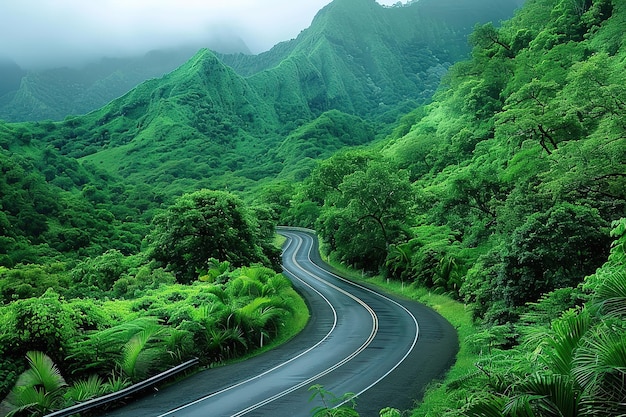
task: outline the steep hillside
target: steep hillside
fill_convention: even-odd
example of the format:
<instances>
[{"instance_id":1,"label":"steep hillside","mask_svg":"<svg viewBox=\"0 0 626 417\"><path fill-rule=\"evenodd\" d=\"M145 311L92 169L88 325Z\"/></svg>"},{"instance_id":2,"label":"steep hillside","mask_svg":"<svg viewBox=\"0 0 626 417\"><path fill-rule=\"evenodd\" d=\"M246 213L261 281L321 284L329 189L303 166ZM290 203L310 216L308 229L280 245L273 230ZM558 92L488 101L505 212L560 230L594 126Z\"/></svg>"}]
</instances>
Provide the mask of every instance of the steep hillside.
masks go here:
<instances>
[{"instance_id":1,"label":"steep hillside","mask_svg":"<svg viewBox=\"0 0 626 417\"><path fill-rule=\"evenodd\" d=\"M532 0L500 29L490 24L477 26L471 37L473 58L453 66L432 103L403 116L393 133L376 148L339 153L317 166L301 188L297 188L283 213L283 222L316 228L332 259L375 274L455 297L470 310L480 328L464 341L463 367L438 391L437 404L429 403L415 412L414 416L624 415L625 334L624 317L626 182L626 2L613 0Z\"/></svg>"},{"instance_id":2,"label":"steep hillside","mask_svg":"<svg viewBox=\"0 0 626 417\"><path fill-rule=\"evenodd\" d=\"M476 23L492 21L496 24L511 15L515 7L514 1L481 0L473 3L455 0L415 2L401 7L383 7L372 0L338 0L331 3L319 12L309 28L292 41L281 43L266 53L257 56L235 55L220 55L223 61L245 77L274 68L285 61L295 60L300 82L316 90L321 82L328 92L323 96L310 97L311 107L332 107L362 115L384 113L406 100L409 108L430 98L442 75L450 64L466 56L470 49L465 39Z\"/></svg>"},{"instance_id":3,"label":"steep hillside","mask_svg":"<svg viewBox=\"0 0 626 417\"><path fill-rule=\"evenodd\" d=\"M180 68L161 79L148 81L107 106L86 116L68 120L51 132L52 144L64 153L74 157L80 157L114 174L124 177L131 183L158 184L175 194L188 187L224 188L229 184L235 189L248 186L251 179L244 175L234 181L230 177L253 160L265 162L262 158L269 146L266 142L274 140L281 129L278 116L271 102L267 100L245 80L218 60L212 52L204 49Z\"/></svg>"},{"instance_id":4,"label":"steep hillside","mask_svg":"<svg viewBox=\"0 0 626 417\"><path fill-rule=\"evenodd\" d=\"M489 24L478 26L471 39L474 46L472 59L455 65L434 102L407 115L378 152L340 154L321 164L312 174L301 196L307 208L309 199L321 205L314 225L344 261L373 271L387 267L390 274L456 293L467 301L476 302L476 314L497 322L515 318L521 305L536 301L542 294L563 286L574 286L601 264L607 253L609 237L605 234L610 222L626 215L626 107L624 33L626 10L621 2L598 0L584 7L565 0L533 0L499 30ZM400 172L379 189L374 188L373 176L381 167ZM384 187L391 187L390 196L376 204L367 203L367 192L385 196ZM376 242L389 253L386 259L375 249L357 246L356 242ZM415 190L400 200L394 188L408 184ZM442 269L442 277L432 274L452 262L456 271ZM353 183L357 179L371 182L365 188ZM354 239L355 226L362 229L363 237ZM397 212L397 205L412 207L412 211ZM362 198L362 208L355 205Z\"/></svg>"},{"instance_id":5,"label":"steep hillside","mask_svg":"<svg viewBox=\"0 0 626 417\"><path fill-rule=\"evenodd\" d=\"M0 64L0 75L4 75L0 84L0 119L11 122L50 120L63 120L66 116L84 114L101 107L124 94L142 82L152 78L160 77L182 65L197 52L197 46L185 46L172 50L154 50L142 56L121 58L104 58L96 62L89 63L81 67L66 67L50 69L23 70L15 64ZM234 37L217 42L206 42L210 47L225 52L248 51L247 46L238 38Z\"/></svg>"},{"instance_id":6,"label":"steep hillside","mask_svg":"<svg viewBox=\"0 0 626 417\"><path fill-rule=\"evenodd\" d=\"M284 171L286 159L270 151L295 129L314 120L325 112L335 110L384 124L393 121L400 112L427 100L452 60L460 56L465 41L460 28L429 17L430 10L425 5L438 3L426 0L403 7L384 8L372 0L337 0L320 12L310 28L289 44L279 46L258 60L280 61L277 65L244 77L207 50L202 50L187 63L161 79L150 80L101 109L83 117L72 118L53 126L45 139L66 155L85 159L115 175L121 175L133 183L155 184L171 193L178 193L190 187L248 189L264 178L272 178ZM473 25L480 15L491 17L512 11L513 5L493 7L494 1L486 0L475 4L472 13L467 13L466 29ZM466 4L460 0L448 0L447 5ZM446 50L441 44L442 39L446 41ZM235 66L243 73L242 65Z\"/></svg>"}]
</instances>

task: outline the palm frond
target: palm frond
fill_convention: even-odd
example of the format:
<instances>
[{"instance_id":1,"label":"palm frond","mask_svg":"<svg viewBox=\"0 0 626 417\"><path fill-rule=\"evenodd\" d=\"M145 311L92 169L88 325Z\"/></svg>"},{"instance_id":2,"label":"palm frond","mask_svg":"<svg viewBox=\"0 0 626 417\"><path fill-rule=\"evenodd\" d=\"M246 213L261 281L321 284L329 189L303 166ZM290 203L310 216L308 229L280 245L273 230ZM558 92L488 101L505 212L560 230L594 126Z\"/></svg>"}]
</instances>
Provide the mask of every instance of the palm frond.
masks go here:
<instances>
[{"instance_id":1,"label":"palm frond","mask_svg":"<svg viewBox=\"0 0 626 417\"><path fill-rule=\"evenodd\" d=\"M248 316L252 316L256 312L267 306L272 303L271 299L267 297L258 297L253 300L238 310L242 315Z\"/></svg>"},{"instance_id":2,"label":"palm frond","mask_svg":"<svg viewBox=\"0 0 626 417\"><path fill-rule=\"evenodd\" d=\"M268 278L266 282L263 286L261 296L272 296L278 294L285 289L290 287L291 285L290 281L285 277L281 274L274 274L272 277Z\"/></svg>"},{"instance_id":3,"label":"palm frond","mask_svg":"<svg viewBox=\"0 0 626 417\"><path fill-rule=\"evenodd\" d=\"M53 392L67 385L58 368L54 363L51 358L42 352L36 351L29 351L26 356L29 363L30 368L28 369L19 376L16 386L31 387L42 386L46 392Z\"/></svg>"},{"instance_id":4,"label":"palm frond","mask_svg":"<svg viewBox=\"0 0 626 417\"><path fill-rule=\"evenodd\" d=\"M119 362L122 369L127 376L134 380L145 376L155 364L155 362L164 352L164 348L148 348L149 342L161 341L166 335L166 328L160 325L152 323L134 335L122 348L122 355Z\"/></svg>"},{"instance_id":5,"label":"palm frond","mask_svg":"<svg viewBox=\"0 0 626 417\"><path fill-rule=\"evenodd\" d=\"M243 297L256 297L260 296L263 290L263 284L258 280L254 278L244 275L240 275L240 276L231 281L227 287L226 292L232 297L238 298Z\"/></svg>"},{"instance_id":6,"label":"palm frond","mask_svg":"<svg viewBox=\"0 0 626 417\"><path fill-rule=\"evenodd\" d=\"M527 407L525 401L527 401L530 408L539 412L539 415L547 417L577 417L580 409L581 399L581 395L580 391L571 378L565 375L553 374L543 374L535 373L529 377L525 383L517 387L517 391L521 393L513 400L519 404L512 408L522 415L532 415L530 414L524 414ZM510 407L507 405L507 411Z\"/></svg>"},{"instance_id":7,"label":"palm frond","mask_svg":"<svg viewBox=\"0 0 626 417\"><path fill-rule=\"evenodd\" d=\"M63 401L63 391L67 384L61 375L59 369L49 357L43 353L38 351L30 351L26 354L30 367L20 375L14 387L7 397L7 402L13 405L15 408L9 415L16 415L27 410L36 410L41 414L54 409L60 407Z\"/></svg>"},{"instance_id":8,"label":"palm frond","mask_svg":"<svg viewBox=\"0 0 626 417\"><path fill-rule=\"evenodd\" d=\"M70 399L74 402L82 402L99 396L105 393L104 381L97 375L91 375L88 379L76 381L66 392L66 397Z\"/></svg>"},{"instance_id":9,"label":"palm frond","mask_svg":"<svg viewBox=\"0 0 626 417\"><path fill-rule=\"evenodd\" d=\"M487 396L479 398L473 397L469 399L469 403L463 411L463 415L467 417L504 417L504 407L506 402L506 398L500 396L496 396L488 393Z\"/></svg>"},{"instance_id":10,"label":"palm frond","mask_svg":"<svg viewBox=\"0 0 626 417\"><path fill-rule=\"evenodd\" d=\"M203 288L203 291L207 291L206 292L214 295L219 298L220 301L224 304L228 304L229 302L229 296L226 292L222 285L208 285Z\"/></svg>"},{"instance_id":11,"label":"palm frond","mask_svg":"<svg viewBox=\"0 0 626 417\"><path fill-rule=\"evenodd\" d=\"M223 329L217 328L208 329L205 336L207 340L206 347L208 359L214 361L220 361L230 357L234 352L232 351L238 347L238 346L246 348L247 346L247 342L240 328L236 326L235 327Z\"/></svg>"},{"instance_id":12,"label":"palm frond","mask_svg":"<svg viewBox=\"0 0 626 417\"><path fill-rule=\"evenodd\" d=\"M195 321L202 323L208 327L213 323L219 322L230 314L231 312L224 304L216 300L216 302L201 305L195 309L191 309L191 318Z\"/></svg>"},{"instance_id":13,"label":"palm frond","mask_svg":"<svg viewBox=\"0 0 626 417\"><path fill-rule=\"evenodd\" d=\"M562 375L570 375L572 370L574 354L579 346L581 341L592 325L592 319L588 309L572 309L565 312L560 318L553 321L550 337L546 338L544 342L545 348L542 353L542 358L552 372Z\"/></svg>"},{"instance_id":14,"label":"palm frond","mask_svg":"<svg viewBox=\"0 0 626 417\"><path fill-rule=\"evenodd\" d=\"M586 409L593 409L603 415L626 415L626 355L626 335L619 327L616 329L610 326L603 326L598 328L576 355L573 374L577 381L583 388L585 396Z\"/></svg>"},{"instance_id":15,"label":"palm frond","mask_svg":"<svg viewBox=\"0 0 626 417\"><path fill-rule=\"evenodd\" d=\"M7 397L7 401L13 408L10 412L6 414L6 417L11 417L21 415L29 411L31 415L36 414L33 412L37 411L42 414L51 409L50 399L48 398L43 390L39 390L33 387L22 387L21 389L12 391Z\"/></svg>"},{"instance_id":16,"label":"palm frond","mask_svg":"<svg viewBox=\"0 0 626 417\"><path fill-rule=\"evenodd\" d=\"M535 417L536 415L533 409L532 403L545 398L539 395L522 394L514 397L504 406L503 410L505 415L509 415L517 417ZM543 413L539 415L543 417ZM553 414L549 414L550 416ZM548 417L548 415L544 416Z\"/></svg>"},{"instance_id":17,"label":"palm frond","mask_svg":"<svg viewBox=\"0 0 626 417\"><path fill-rule=\"evenodd\" d=\"M599 306L604 314L615 317L626 317L626 272L619 270L610 270L603 273L598 273L598 277L601 281L596 289L594 299L594 303Z\"/></svg>"},{"instance_id":18,"label":"palm frond","mask_svg":"<svg viewBox=\"0 0 626 417\"><path fill-rule=\"evenodd\" d=\"M276 275L275 271L269 268L260 266L253 266L251 267L245 267L241 268L241 274L263 284L267 282L267 280Z\"/></svg>"},{"instance_id":19,"label":"palm frond","mask_svg":"<svg viewBox=\"0 0 626 417\"><path fill-rule=\"evenodd\" d=\"M109 367L118 357L121 347L136 333L147 327L158 323L158 318L154 317L142 317L101 331L90 332L85 340L75 342L72 346L68 358L81 358L88 357L88 360L79 360L80 363L88 362L92 365L83 369L96 369Z\"/></svg>"}]
</instances>

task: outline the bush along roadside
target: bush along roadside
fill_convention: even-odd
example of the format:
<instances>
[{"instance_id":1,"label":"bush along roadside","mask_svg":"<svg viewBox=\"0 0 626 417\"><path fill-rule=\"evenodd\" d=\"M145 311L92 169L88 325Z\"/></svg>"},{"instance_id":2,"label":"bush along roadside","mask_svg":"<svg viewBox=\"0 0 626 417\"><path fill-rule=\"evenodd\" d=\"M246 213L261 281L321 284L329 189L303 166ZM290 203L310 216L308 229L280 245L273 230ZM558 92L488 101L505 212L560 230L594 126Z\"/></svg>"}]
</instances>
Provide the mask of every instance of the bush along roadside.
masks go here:
<instances>
[{"instance_id":1,"label":"bush along roadside","mask_svg":"<svg viewBox=\"0 0 626 417\"><path fill-rule=\"evenodd\" d=\"M229 263L210 260L207 267L199 272L199 278L190 285L172 284L146 290L141 297L131 300L111 300L104 302L92 300L67 300L50 290L39 298L17 301L1 309L3 353L26 349L27 368L14 379L15 383L2 406L12 415L27 412L37 416L108 393L114 392L194 357L198 357L203 366L214 366L262 350L288 339L302 329L308 317L308 311L287 278L266 267L254 266L232 269ZM79 314L83 320L76 320Z\"/></svg>"}]
</instances>

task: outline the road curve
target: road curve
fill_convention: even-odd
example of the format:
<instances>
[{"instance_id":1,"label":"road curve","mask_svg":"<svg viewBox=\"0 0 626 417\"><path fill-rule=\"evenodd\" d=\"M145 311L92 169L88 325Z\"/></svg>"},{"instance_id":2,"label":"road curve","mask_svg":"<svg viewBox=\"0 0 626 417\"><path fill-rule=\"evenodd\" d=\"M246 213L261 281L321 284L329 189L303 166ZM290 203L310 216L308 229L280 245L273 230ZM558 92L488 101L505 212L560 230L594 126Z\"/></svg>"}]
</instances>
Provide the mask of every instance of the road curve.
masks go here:
<instances>
[{"instance_id":1,"label":"road curve","mask_svg":"<svg viewBox=\"0 0 626 417\"><path fill-rule=\"evenodd\" d=\"M244 362L201 372L181 382L149 395L125 407L110 412L107 416L139 417L168 416L186 417L197 416L309 416L312 408L322 403L309 401L311 384L320 384L337 396L349 392L357 394L357 410L364 416L377 416L380 409L388 405L402 409L410 408L427 383L442 373L453 362L457 347L456 332L447 322L431 310L417 303L381 294L365 286L353 283L338 276L320 259L315 235L309 231L281 228L278 232L288 238L283 253L284 274L291 279L295 288L304 296L311 310L311 319L305 329L290 342L274 350Z\"/></svg>"}]
</instances>

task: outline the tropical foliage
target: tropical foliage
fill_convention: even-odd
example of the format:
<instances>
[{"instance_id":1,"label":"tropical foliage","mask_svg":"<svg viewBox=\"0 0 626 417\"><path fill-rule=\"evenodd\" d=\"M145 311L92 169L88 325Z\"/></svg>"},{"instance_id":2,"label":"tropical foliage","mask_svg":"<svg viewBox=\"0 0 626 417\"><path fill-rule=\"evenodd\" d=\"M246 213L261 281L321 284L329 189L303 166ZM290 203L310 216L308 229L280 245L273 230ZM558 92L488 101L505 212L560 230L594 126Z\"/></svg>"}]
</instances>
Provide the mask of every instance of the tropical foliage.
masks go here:
<instances>
[{"instance_id":1,"label":"tropical foliage","mask_svg":"<svg viewBox=\"0 0 626 417\"><path fill-rule=\"evenodd\" d=\"M472 311L478 330L464 342L476 361L474 371L444 382L445 403L427 407L432 416L623 415L625 338L624 238L626 210L626 37L626 6L619 0L528 0L513 18L499 25L478 23L471 37L471 59L452 65L466 48L451 41L483 8L463 9L456 0L411 2L404 6L381 8L374 1L338 0L321 11L308 31L260 56L218 55L204 49L177 70L160 79L149 80L96 112L58 122L0 124L0 394L9 394L14 409L37 414L120 387L158 371L156 364L171 365L195 355L207 365L237 357L276 339L285 324L301 311L286 279L276 273L278 252L269 244L276 222L317 228L328 257L371 274L456 298ZM416 24L427 10L438 16L445 9L453 23ZM432 101L425 105L445 71L449 69ZM315 410L321 415L333 412L329 402ZM502 1L485 1L498 15ZM35 373L48 374L46 385L32 378ZM316 386L315 396L335 398Z\"/></svg>"},{"instance_id":2,"label":"tropical foliage","mask_svg":"<svg viewBox=\"0 0 626 417\"><path fill-rule=\"evenodd\" d=\"M581 2L554 0L532 1L501 26L477 25L470 41L474 47L471 60L453 66L433 102L406 115L386 140L376 147L337 154L318 165L299 188L283 216L286 221L319 229L329 255L338 261L449 295L468 304L482 330L465 342L473 346L477 364L473 372L446 384L445 403L429 408L430 415L512 416L567 415L623 415L625 330L621 321L624 268L614 248L608 263L601 267L609 255L611 222L618 247L622 246L623 220L626 215L626 150L624 70L624 34L619 29L626 21L624 4L608 0ZM394 174L407 180L409 192L392 205L402 214L390 240L385 239L381 222L375 221L360 196L370 205L401 193L394 189ZM368 195L368 187L378 183L370 177L366 185L353 181L365 177L372 160L393 167L376 176L389 188ZM368 256L368 248L375 247L377 256Z\"/></svg>"},{"instance_id":3,"label":"tropical foliage","mask_svg":"<svg viewBox=\"0 0 626 417\"><path fill-rule=\"evenodd\" d=\"M626 329L624 325L624 310L623 274L626 258L623 246L626 241L626 219L614 224L613 235L616 239L608 261L594 274L588 277L581 288L591 296L584 305L566 310L549 324L533 324L529 327L524 317L517 331L523 334L521 344L512 350L495 349L482 355L477 366L479 372L456 381L456 386L469 401L458 411L449 412L445 415L489 416L619 416L626 412L624 401L626 393ZM548 304L548 295L539 304Z\"/></svg>"},{"instance_id":4,"label":"tropical foliage","mask_svg":"<svg viewBox=\"0 0 626 417\"><path fill-rule=\"evenodd\" d=\"M118 300L103 301L84 299L66 300L49 289L42 297L16 301L0 309L3 320L0 330L3 358L1 369L6 378L2 390L13 387L7 399L17 413L28 410L39 414L118 389L193 357L198 357L203 365L213 365L235 358L271 343L282 331L285 322L295 315L302 307L288 280L271 269L259 266L232 269L229 263L210 260L192 285L174 284L140 288ZM18 377L16 364L20 355L26 355L30 367Z\"/></svg>"}]
</instances>

